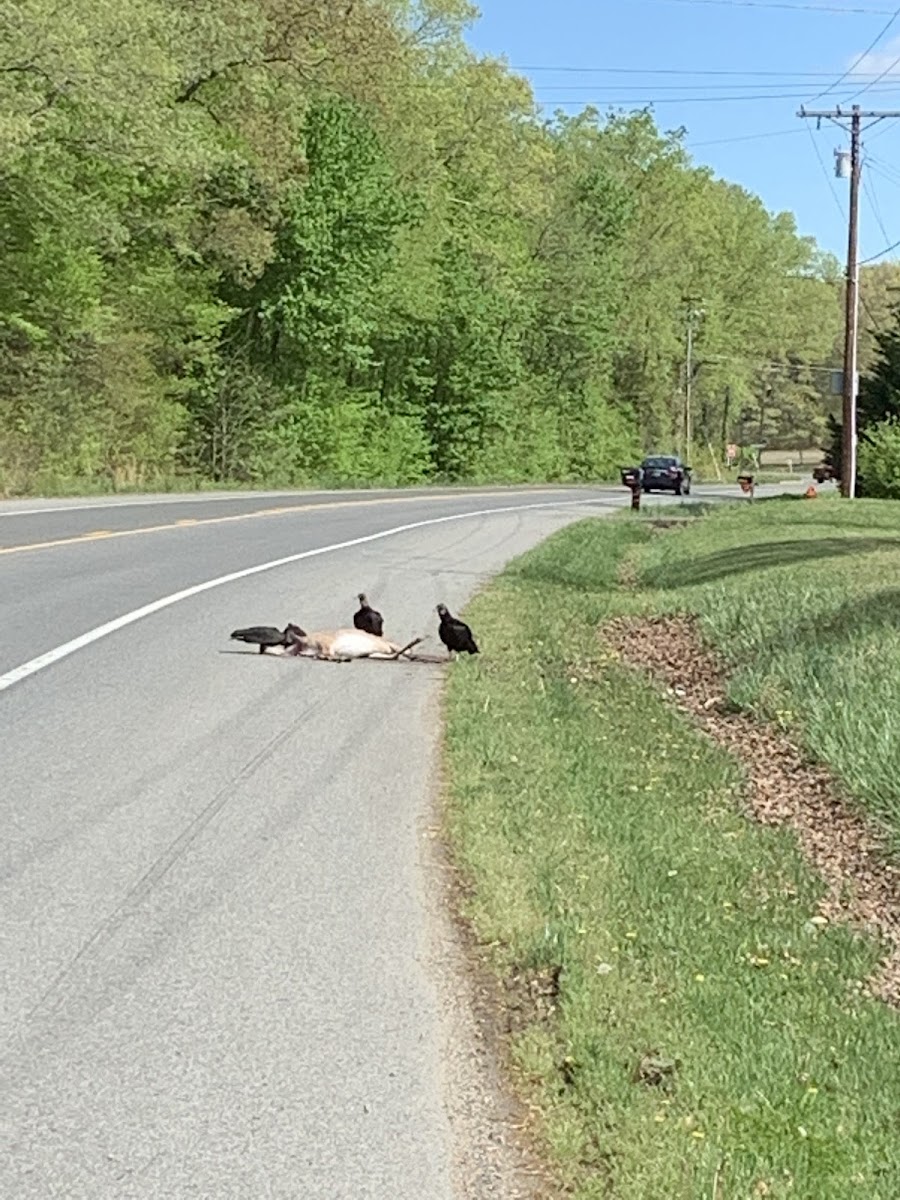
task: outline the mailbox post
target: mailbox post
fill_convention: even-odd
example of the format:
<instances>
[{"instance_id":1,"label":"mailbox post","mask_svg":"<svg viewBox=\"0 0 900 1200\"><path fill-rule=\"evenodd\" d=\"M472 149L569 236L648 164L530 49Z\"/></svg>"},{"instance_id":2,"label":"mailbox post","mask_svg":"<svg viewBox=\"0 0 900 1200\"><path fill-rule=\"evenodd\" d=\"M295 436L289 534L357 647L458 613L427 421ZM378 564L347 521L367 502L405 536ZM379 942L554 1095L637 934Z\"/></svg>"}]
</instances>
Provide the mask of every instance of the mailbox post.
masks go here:
<instances>
[{"instance_id":1,"label":"mailbox post","mask_svg":"<svg viewBox=\"0 0 900 1200\"><path fill-rule=\"evenodd\" d=\"M621 478L623 485L629 488L631 492L631 511L640 511L642 487L642 475L641 468L621 468Z\"/></svg>"},{"instance_id":2,"label":"mailbox post","mask_svg":"<svg viewBox=\"0 0 900 1200\"><path fill-rule=\"evenodd\" d=\"M738 476L738 482L743 492L749 495L750 502L754 499L755 491L755 476L751 473L745 473Z\"/></svg>"}]
</instances>

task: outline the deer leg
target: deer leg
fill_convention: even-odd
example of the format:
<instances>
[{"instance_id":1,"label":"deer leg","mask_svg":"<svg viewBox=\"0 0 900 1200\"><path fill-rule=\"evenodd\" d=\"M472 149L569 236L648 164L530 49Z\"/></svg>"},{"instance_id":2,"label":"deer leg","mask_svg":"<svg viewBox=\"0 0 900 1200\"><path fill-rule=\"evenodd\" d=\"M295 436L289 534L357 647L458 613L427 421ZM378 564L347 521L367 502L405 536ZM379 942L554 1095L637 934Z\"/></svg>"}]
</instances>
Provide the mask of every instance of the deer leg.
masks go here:
<instances>
[{"instance_id":1,"label":"deer leg","mask_svg":"<svg viewBox=\"0 0 900 1200\"><path fill-rule=\"evenodd\" d=\"M414 639L390 656L391 660L396 660L405 654L408 654L409 650L410 650L424 640L421 636Z\"/></svg>"}]
</instances>

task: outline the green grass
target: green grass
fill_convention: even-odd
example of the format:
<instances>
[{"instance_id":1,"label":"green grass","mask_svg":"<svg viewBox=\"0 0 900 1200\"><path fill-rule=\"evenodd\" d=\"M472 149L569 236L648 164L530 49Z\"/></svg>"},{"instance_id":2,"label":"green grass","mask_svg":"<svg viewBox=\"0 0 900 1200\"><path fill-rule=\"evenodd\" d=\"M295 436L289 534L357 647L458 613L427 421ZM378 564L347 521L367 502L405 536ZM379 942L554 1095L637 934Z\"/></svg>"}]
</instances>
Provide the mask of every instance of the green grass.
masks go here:
<instances>
[{"instance_id":1,"label":"green grass","mask_svg":"<svg viewBox=\"0 0 900 1200\"><path fill-rule=\"evenodd\" d=\"M900 1194L900 1023L893 1011L864 995L861 984L877 963L879 947L842 929L810 926L821 885L801 859L789 832L761 828L738 814L739 768L638 677L605 656L595 628L605 617L626 611L694 610L729 651L743 699L791 716L798 732L837 755L849 778L865 781L888 766L885 730L900 719L889 710L898 635L884 619L882 601L891 579L874 585L872 569L898 572L900 508L862 504L767 502L720 510L667 533L652 533L648 519L594 520L570 527L516 563L468 608L485 654L452 672L447 701L448 829L458 862L469 882L468 916L501 978L563 967L557 1013L533 1020L511 1040L517 1084L541 1114L539 1134L560 1181L580 1200L735 1200L754 1197L893 1200ZM633 1080L633 1070L649 1051L677 1061L669 1090ZM619 585L624 562L637 587ZM862 711L853 718L844 710L851 695Z\"/></svg>"},{"instance_id":2,"label":"green grass","mask_svg":"<svg viewBox=\"0 0 900 1200\"><path fill-rule=\"evenodd\" d=\"M634 557L644 605L658 609L679 609L700 613L706 634L725 654L733 673L732 698L788 728L843 779L849 789L886 828L896 848L900 842L900 505L858 500L851 505L833 500L760 502L752 509L724 509L670 537L656 538Z\"/></svg>"}]
</instances>

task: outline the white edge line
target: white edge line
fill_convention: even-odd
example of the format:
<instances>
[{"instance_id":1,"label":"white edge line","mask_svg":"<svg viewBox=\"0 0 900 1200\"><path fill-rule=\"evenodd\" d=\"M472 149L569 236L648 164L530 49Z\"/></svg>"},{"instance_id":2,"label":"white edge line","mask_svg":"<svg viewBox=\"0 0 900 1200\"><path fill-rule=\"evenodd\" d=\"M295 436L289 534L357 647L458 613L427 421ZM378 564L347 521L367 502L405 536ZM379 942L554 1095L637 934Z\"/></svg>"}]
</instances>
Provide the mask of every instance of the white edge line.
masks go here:
<instances>
[{"instance_id":1,"label":"white edge line","mask_svg":"<svg viewBox=\"0 0 900 1200\"><path fill-rule=\"evenodd\" d=\"M177 603L214 588L305 559L371 542L419 528L459 520L501 513L548 508L561 508L602 503L597 497L585 500L555 501L501 507L448 515L405 524L353 539L308 550L226 574L161 598L103 624L7 672L0 676L0 692L5 690L83 648L131 624Z\"/></svg>"}]
</instances>

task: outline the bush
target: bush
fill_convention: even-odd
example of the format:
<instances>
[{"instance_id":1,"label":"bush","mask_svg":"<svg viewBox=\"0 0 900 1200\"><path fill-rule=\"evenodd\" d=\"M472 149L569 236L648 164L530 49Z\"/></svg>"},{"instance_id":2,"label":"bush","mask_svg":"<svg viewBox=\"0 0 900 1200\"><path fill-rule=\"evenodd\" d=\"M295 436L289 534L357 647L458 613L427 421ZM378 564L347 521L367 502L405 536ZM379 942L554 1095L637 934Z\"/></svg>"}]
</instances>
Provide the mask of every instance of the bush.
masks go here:
<instances>
[{"instance_id":1,"label":"bush","mask_svg":"<svg viewBox=\"0 0 900 1200\"><path fill-rule=\"evenodd\" d=\"M336 486L375 484L399 486L425 483L431 473L430 444L416 417L386 411L374 394L346 391L325 383L315 383L304 398L297 396L284 406L275 424L257 433L250 458L250 479L261 486L291 487L325 483Z\"/></svg>"},{"instance_id":2,"label":"bush","mask_svg":"<svg viewBox=\"0 0 900 1200\"><path fill-rule=\"evenodd\" d=\"M867 429L860 439L858 454L858 473L861 486L859 490L869 497L881 499L900 499L900 419L893 417L878 423Z\"/></svg>"}]
</instances>

